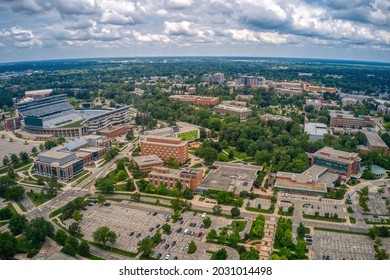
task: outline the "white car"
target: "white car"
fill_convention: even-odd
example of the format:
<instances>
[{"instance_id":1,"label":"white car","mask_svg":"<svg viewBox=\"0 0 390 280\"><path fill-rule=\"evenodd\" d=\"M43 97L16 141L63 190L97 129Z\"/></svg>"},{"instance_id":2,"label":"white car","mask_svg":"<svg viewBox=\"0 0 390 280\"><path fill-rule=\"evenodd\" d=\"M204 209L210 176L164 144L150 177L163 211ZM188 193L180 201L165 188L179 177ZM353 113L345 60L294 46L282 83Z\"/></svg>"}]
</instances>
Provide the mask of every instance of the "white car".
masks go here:
<instances>
[{"instance_id":1,"label":"white car","mask_svg":"<svg viewBox=\"0 0 390 280\"><path fill-rule=\"evenodd\" d=\"M168 253L165 257L165 260L168 260L169 259L171 255L169 254Z\"/></svg>"}]
</instances>

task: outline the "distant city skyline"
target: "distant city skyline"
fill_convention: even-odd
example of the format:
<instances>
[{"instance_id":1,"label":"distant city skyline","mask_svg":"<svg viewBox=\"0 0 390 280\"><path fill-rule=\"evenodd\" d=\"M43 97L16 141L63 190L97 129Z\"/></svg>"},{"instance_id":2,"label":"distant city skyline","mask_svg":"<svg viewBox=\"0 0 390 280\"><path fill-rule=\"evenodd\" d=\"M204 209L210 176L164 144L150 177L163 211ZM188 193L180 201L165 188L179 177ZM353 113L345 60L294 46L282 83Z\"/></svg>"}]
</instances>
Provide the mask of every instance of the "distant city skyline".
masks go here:
<instances>
[{"instance_id":1,"label":"distant city skyline","mask_svg":"<svg viewBox=\"0 0 390 280\"><path fill-rule=\"evenodd\" d=\"M293 0L289 1L275 0L261 0L257 1L241 0L156 0L135 1L115 0L20 0L16 1L0 0L0 62L78 58L157 56L241 56L314 58L390 62L389 2L385 0Z\"/></svg>"}]
</instances>

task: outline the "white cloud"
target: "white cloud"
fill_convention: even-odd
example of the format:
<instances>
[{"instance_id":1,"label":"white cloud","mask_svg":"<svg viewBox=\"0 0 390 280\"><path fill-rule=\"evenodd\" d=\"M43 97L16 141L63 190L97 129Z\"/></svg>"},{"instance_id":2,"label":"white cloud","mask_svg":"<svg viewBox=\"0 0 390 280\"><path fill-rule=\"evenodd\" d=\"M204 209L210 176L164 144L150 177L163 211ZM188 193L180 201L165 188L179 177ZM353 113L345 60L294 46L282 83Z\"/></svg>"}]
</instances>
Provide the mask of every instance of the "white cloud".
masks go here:
<instances>
[{"instance_id":1,"label":"white cloud","mask_svg":"<svg viewBox=\"0 0 390 280\"><path fill-rule=\"evenodd\" d=\"M174 9L182 9L190 7L192 4L192 0L165 0L165 5L167 8Z\"/></svg>"},{"instance_id":2,"label":"white cloud","mask_svg":"<svg viewBox=\"0 0 390 280\"><path fill-rule=\"evenodd\" d=\"M164 21L164 33L167 34L175 36L193 36L197 35L197 33L194 29L191 23L187 21L175 22L170 22L166 21L165 23Z\"/></svg>"},{"instance_id":3,"label":"white cloud","mask_svg":"<svg viewBox=\"0 0 390 280\"><path fill-rule=\"evenodd\" d=\"M166 43L170 42L170 41L169 37L165 35L155 34L147 34L143 35L140 33L136 31L133 31L133 34L137 41L144 42L161 42Z\"/></svg>"},{"instance_id":4,"label":"white cloud","mask_svg":"<svg viewBox=\"0 0 390 280\"><path fill-rule=\"evenodd\" d=\"M120 14L115 11L109 10L105 10L101 17L100 23L105 23L119 25L133 24L135 23L133 19L130 15L126 16Z\"/></svg>"}]
</instances>

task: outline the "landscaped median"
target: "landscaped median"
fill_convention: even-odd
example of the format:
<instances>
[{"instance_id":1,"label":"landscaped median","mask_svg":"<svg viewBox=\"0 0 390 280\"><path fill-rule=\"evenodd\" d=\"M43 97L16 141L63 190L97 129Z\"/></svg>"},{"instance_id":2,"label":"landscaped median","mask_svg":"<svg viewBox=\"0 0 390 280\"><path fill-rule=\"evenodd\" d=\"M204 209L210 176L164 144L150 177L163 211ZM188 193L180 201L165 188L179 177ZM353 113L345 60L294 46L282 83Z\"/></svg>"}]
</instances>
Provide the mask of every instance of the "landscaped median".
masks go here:
<instances>
[{"instance_id":1,"label":"landscaped median","mask_svg":"<svg viewBox=\"0 0 390 280\"><path fill-rule=\"evenodd\" d=\"M325 215L320 217L319 212L316 212L315 215L311 215L307 214L306 215L304 211L302 212L302 216L304 219L308 219L317 220L331 222L342 223L346 223L347 220L344 218L339 218L337 214L333 214L325 213Z\"/></svg>"}]
</instances>

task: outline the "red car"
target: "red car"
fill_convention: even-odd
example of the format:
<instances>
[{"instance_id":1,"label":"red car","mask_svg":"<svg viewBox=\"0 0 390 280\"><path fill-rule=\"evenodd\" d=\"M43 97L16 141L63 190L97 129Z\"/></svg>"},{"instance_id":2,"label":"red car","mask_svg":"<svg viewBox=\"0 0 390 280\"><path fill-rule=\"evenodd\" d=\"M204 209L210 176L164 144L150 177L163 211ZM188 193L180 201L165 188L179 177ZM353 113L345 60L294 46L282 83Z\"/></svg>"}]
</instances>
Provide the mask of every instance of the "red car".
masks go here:
<instances>
[{"instance_id":1,"label":"red car","mask_svg":"<svg viewBox=\"0 0 390 280\"><path fill-rule=\"evenodd\" d=\"M204 234L201 232L200 232L198 233L198 237L200 237Z\"/></svg>"}]
</instances>

